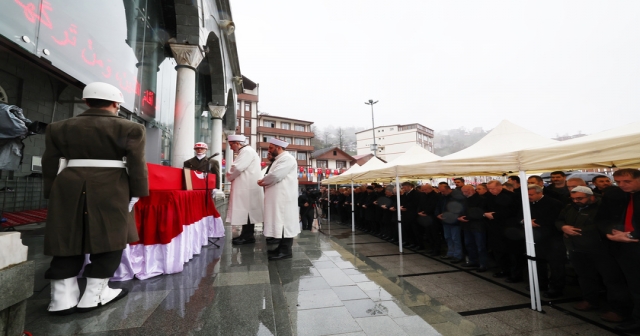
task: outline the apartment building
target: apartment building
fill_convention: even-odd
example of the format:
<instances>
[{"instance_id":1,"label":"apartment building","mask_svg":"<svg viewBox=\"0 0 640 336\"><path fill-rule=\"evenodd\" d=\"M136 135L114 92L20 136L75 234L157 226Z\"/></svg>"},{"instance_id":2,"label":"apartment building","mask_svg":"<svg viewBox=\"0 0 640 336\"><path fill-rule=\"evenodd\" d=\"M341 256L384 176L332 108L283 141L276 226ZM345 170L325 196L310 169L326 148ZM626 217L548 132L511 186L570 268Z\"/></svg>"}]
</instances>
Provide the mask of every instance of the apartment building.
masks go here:
<instances>
[{"instance_id":1,"label":"apartment building","mask_svg":"<svg viewBox=\"0 0 640 336\"><path fill-rule=\"evenodd\" d=\"M373 138L375 133L375 142L377 146L377 156L382 159L388 162L401 155L407 150L417 144L433 153L433 145L434 131L418 123L413 124L380 126L373 129L364 130L356 133L357 155L363 155L371 153L371 145L374 143Z\"/></svg>"}]
</instances>

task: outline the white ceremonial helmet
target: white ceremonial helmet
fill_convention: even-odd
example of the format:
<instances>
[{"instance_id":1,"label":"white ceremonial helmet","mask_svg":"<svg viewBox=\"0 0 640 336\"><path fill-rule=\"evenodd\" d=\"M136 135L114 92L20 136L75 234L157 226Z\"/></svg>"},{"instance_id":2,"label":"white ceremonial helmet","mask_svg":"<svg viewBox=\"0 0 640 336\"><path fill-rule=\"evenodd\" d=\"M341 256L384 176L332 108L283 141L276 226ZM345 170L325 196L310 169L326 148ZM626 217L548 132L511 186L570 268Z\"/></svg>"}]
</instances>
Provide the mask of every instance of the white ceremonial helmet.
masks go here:
<instances>
[{"instance_id":1,"label":"white ceremonial helmet","mask_svg":"<svg viewBox=\"0 0 640 336\"><path fill-rule=\"evenodd\" d=\"M117 88L110 84L102 82L93 82L84 87L82 99L100 99L120 103L124 103L123 93Z\"/></svg>"},{"instance_id":2,"label":"white ceremonial helmet","mask_svg":"<svg viewBox=\"0 0 640 336\"><path fill-rule=\"evenodd\" d=\"M199 142L194 145L194 150L197 149L201 148L206 149L208 149L208 145L206 143L202 142Z\"/></svg>"}]
</instances>

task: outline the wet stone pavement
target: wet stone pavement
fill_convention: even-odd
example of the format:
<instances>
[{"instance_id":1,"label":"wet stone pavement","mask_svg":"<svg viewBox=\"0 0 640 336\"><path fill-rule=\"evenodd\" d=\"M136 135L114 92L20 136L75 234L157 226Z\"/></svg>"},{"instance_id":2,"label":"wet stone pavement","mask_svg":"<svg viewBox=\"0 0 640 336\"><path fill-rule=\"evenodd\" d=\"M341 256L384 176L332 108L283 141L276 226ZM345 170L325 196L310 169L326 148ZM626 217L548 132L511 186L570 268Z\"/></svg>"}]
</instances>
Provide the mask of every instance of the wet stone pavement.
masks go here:
<instances>
[{"instance_id":1,"label":"wet stone pavement","mask_svg":"<svg viewBox=\"0 0 640 336\"><path fill-rule=\"evenodd\" d=\"M238 247L231 245L231 237L239 234L227 226L227 235L220 247L206 247L186 265L182 273L160 276L142 281L112 282L113 287L129 288L130 293L126 298L106 307L92 312L61 317L49 316L46 311L50 289L47 281L41 278L50 260L42 254L42 229L23 231L23 241L30 246L30 258L37 261L35 292L28 304L26 330L37 335L367 335L612 335L605 329L611 326L588 323L590 317L567 313L572 303L558 304L557 309L547 306L544 314L529 310L528 297L520 284L509 287L488 278L433 258L410 251L400 255L397 246L361 232L352 233L349 227L333 224L323 226L321 232L304 231L294 242L292 259L273 262L267 261L265 239L259 232L257 244Z\"/></svg>"}]
</instances>

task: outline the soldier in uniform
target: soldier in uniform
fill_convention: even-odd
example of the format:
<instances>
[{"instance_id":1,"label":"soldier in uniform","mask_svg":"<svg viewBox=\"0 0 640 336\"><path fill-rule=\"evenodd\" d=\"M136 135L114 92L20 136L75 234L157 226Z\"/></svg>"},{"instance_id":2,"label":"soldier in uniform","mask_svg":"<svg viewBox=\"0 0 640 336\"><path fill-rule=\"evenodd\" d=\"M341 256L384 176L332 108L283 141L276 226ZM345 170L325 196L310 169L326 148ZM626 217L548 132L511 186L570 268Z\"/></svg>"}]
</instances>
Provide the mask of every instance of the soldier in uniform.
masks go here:
<instances>
[{"instance_id":1,"label":"soldier in uniform","mask_svg":"<svg viewBox=\"0 0 640 336\"><path fill-rule=\"evenodd\" d=\"M183 167L193 170L215 174L216 178L216 186L211 186L211 189L217 188L220 182L220 163L216 160L212 160L213 156L208 158L206 157L206 153L208 149L207 144L203 142L199 142L194 145L194 149L196 153L196 156L184 162ZM214 156L218 155L220 153L216 153Z\"/></svg>"},{"instance_id":2,"label":"soldier in uniform","mask_svg":"<svg viewBox=\"0 0 640 336\"><path fill-rule=\"evenodd\" d=\"M110 303L127 295L127 289L110 289L108 282L120 264L122 253L127 244L139 240L132 210L137 198L149 195L145 151L145 131L144 126L117 116L120 104L124 102L122 93L115 87L107 83L95 82L86 86L83 92L83 98L90 109L75 117L50 124L46 131L46 146L43 158L44 195L49 201L44 243L44 254L54 256L44 278L51 279L51 300L48 310L51 314L64 315L79 311L88 311ZM76 278L84 264L86 254L90 254L91 263L84 268L84 275L87 279L87 286L81 298Z\"/></svg>"}]
</instances>

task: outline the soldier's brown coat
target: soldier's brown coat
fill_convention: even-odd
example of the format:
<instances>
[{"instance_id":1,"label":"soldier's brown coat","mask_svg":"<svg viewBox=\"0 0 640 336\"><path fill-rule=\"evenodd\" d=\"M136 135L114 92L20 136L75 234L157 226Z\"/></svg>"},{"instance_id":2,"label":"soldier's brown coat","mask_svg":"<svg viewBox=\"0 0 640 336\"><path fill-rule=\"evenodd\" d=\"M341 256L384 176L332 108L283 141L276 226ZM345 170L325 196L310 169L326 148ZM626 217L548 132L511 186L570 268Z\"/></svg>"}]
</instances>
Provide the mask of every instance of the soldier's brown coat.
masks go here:
<instances>
[{"instance_id":1,"label":"soldier's brown coat","mask_svg":"<svg viewBox=\"0 0 640 336\"><path fill-rule=\"evenodd\" d=\"M69 256L90 253L101 253L124 249L127 243L138 241L137 230L133 213L128 211L130 197L143 197L149 194L146 162L144 153L145 143L145 127L127 120L103 109L90 109L75 117L50 124L47 128L45 137L46 147L42 160L44 183L44 196L49 199L47 222L45 231L44 254L55 256ZM126 157L128 173L122 168L67 167L57 176L60 157L70 160L76 159L121 160Z\"/></svg>"},{"instance_id":2,"label":"soldier's brown coat","mask_svg":"<svg viewBox=\"0 0 640 336\"><path fill-rule=\"evenodd\" d=\"M204 173L207 169L209 161L211 164L210 174L211 173L215 174L216 178L216 184L220 184L221 180L220 179L220 164L217 160L204 158L200 160L196 157L195 157L183 162L183 168L187 168L192 170L196 170ZM211 189L215 188L215 186L210 186Z\"/></svg>"}]
</instances>

